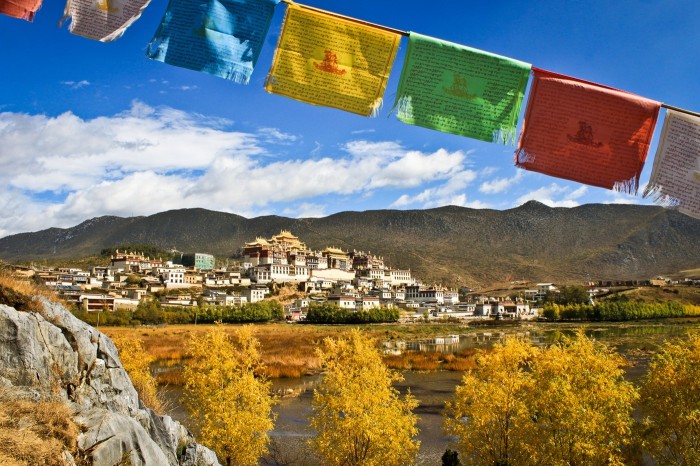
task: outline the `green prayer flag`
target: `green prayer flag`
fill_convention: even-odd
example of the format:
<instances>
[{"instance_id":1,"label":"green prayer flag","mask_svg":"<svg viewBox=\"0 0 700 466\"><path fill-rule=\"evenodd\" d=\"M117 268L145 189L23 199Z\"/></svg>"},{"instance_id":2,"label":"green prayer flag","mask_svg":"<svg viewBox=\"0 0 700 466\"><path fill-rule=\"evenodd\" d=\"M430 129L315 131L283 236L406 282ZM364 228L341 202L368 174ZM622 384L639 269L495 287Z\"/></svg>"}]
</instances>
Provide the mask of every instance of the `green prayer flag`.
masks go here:
<instances>
[{"instance_id":1,"label":"green prayer flag","mask_svg":"<svg viewBox=\"0 0 700 466\"><path fill-rule=\"evenodd\" d=\"M402 122L490 142L514 144L518 117L531 68L530 64L449 42L411 32L395 104L398 119Z\"/></svg>"}]
</instances>

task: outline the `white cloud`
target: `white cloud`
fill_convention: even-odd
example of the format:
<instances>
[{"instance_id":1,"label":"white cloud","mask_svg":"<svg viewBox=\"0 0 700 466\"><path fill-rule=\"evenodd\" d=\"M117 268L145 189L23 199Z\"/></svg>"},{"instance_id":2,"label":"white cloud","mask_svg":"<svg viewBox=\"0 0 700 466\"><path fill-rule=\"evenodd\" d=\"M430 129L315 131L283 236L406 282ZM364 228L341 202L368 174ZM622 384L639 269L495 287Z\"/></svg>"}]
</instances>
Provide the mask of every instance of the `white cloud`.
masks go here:
<instances>
[{"instance_id":1,"label":"white cloud","mask_svg":"<svg viewBox=\"0 0 700 466\"><path fill-rule=\"evenodd\" d=\"M609 199L604 200L603 203L608 204L652 204L651 199L644 199L640 196L609 190L611 191L606 191L606 195ZM646 185L642 185L639 189L639 193L643 193Z\"/></svg>"},{"instance_id":2,"label":"white cloud","mask_svg":"<svg viewBox=\"0 0 700 466\"><path fill-rule=\"evenodd\" d=\"M568 187L558 185L557 183L552 183L551 185L542 187L519 197L516 201L515 205L521 205L531 200L535 200L551 207L575 207L580 204L575 200L583 195L586 191L586 186L579 188L572 192ZM556 197L560 197L557 201Z\"/></svg>"},{"instance_id":3,"label":"white cloud","mask_svg":"<svg viewBox=\"0 0 700 466\"><path fill-rule=\"evenodd\" d=\"M489 203L486 203L479 200L478 200L467 202L461 206L466 207L467 207L475 209L490 209L494 207Z\"/></svg>"},{"instance_id":4,"label":"white cloud","mask_svg":"<svg viewBox=\"0 0 700 466\"><path fill-rule=\"evenodd\" d=\"M166 107L156 108L135 101L129 110L115 115L85 120L69 112L56 116L0 112L0 236L54 226L66 227L100 215L147 215L172 208L201 207L253 216L272 212L274 203L297 204L292 214L301 217L325 215L329 196L371 196L378 191L432 185L413 200L425 206L448 204L468 205L463 189L475 179L476 172L465 169L465 153L441 149L431 152L408 150L396 142L352 141L322 157L300 154L297 158L281 160L269 157L269 143L294 142L297 137L269 127L254 133L231 131L231 121L193 114Z\"/></svg>"},{"instance_id":5,"label":"white cloud","mask_svg":"<svg viewBox=\"0 0 700 466\"><path fill-rule=\"evenodd\" d=\"M483 182L479 187L479 191L486 194L495 194L500 193L506 190L510 187L517 183L523 178L524 174L524 170L519 169L513 177L509 178L499 178Z\"/></svg>"},{"instance_id":6,"label":"white cloud","mask_svg":"<svg viewBox=\"0 0 700 466\"><path fill-rule=\"evenodd\" d=\"M499 167L489 166L490 167L485 167L480 170L480 175L484 177L490 176L496 173L500 170Z\"/></svg>"},{"instance_id":7,"label":"white cloud","mask_svg":"<svg viewBox=\"0 0 700 466\"><path fill-rule=\"evenodd\" d=\"M291 144L297 141L298 137L295 135L283 132L276 128L271 128L267 127L265 128L259 128L257 132L265 141L270 143L287 144Z\"/></svg>"},{"instance_id":8,"label":"white cloud","mask_svg":"<svg viewBox=\"0 0 700 466\"><path fill-rule=\"evenodd\" d=\"M82 81L63 81L60 83L70 87L71 89L76 90L90 85L91 84L89 81L85 80L80 80Z\"/></svg>"},{"instance_id":9,"label":"white cloud","mask_svg":"<svg viewBox=\"0 0 700 466\"><path fill-rule=\"evenodd\" d=\"M570 199L578 199L587 194L588 190L588 186L584 185L575 190L568 195L569 200Z\"/></svg>"},{"instance_id":10,"label":"white cloud","mask_svg":"<svg viewBox=\"0 0 700 466\"><path fill-rule=\"evenodd\" d=\"M304 202L293 208L287 208L283 210L283 214L289 216L297 218L314 218L323 217L327 215L326 210L326 206L322 204L317 204L308 202Z\"/></svg>"},{"instance_id":11,"label":"white cloud","mask_svg":"<svg viewBox=\"0 0 700 466\"><path fill-rule=\"evenodd\" d=\"M390 207L407 207L412 205L424 208L428 208L445 205L469 206L476 205L486 205L478 201L474 202L468 202L466 194L463 192L469 184L473 182L476 178L476 172L472 170L463 170L451 175L446 183L426 189L413 196L405 194L400 196L397 200L392 203Z\"/></svg>"},{"instance_id":12,"label":"white cloud","mask_svg":"<svg viewBox=\"0 0 700 466\"><path fill-rule=\"evenodd\" d=\"M451 152L441 149L429 154L418 151L406 151L399 143L387 141L382 142L354 141L345 145L345 150L363 167L383 167L379 170L362 175L370 177L370 188L399 187L415 187L432 180L449 178L461 171L464 167L465 157L464 153L460 151Z\"/></svg>"}]
</instances>

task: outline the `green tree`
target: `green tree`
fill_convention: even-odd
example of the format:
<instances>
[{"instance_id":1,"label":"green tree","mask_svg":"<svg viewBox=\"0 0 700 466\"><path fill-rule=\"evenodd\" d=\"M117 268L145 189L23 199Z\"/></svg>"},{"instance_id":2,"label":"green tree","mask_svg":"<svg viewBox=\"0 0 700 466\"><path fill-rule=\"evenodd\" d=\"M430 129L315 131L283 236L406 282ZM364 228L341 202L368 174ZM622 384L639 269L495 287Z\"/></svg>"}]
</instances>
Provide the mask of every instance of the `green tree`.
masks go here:
<instances>
[{"instance_id":1,"label":"green tree","mask_svg":"<svg viewBox=\"0 0 700 466\"><path fill-rule=\"evenodd\" d=\"M146 324L162 324L163 318L160 301L155 297L151 297L151 299L142 299L139 303L134 313L134 319Z\"/></svg>"},{"instance_id":2,"label":"green tree","mask_svg":"<svg viewBox=\"0 0 700 466\"><path fill-rule=\"evenodd\" d=\"M256 465L260 457L266 453L269 440L267 432L273 429L274 417L272 410L273 400L270 394L271 383L260 375L263 369L259 348L259 342L254 338L250 326L239 329L237 344L230 340L220 325L215 328L200 336L193 336L189 348L190 360L183 372L185 394L183 401L199 429L202 442L213 448L221 460L228 465Z\"/></svg>"},{"instance_id":3,"label":"green tree","mask_svg":"<svg viewBox=\"0 0 700 466\"><path fill-rule=\"evenodd\" d=\"M582 286L570 285L572 286L563 286L556 291L548 291L545 296L545 302L548 302L566 305L569 304L584 304L589 303L590 297L586 288Z\"/></svg>"},{"instance_id":4,"label":"green tree","mask_svg":"<svg viewBox=\"0 0 700 466\"><path fill-rule=\"evenodd\" d=\"M322 348L317 351L321 362L327 372L319 386L314 392L312 426L317 430L317 436L310 442L323 459L323 463L329 465L368 466L413 464L420 443L415 439L418 432L416 425L417 418L411 411L419 404L409 392L402 398L396 389L392 387L392 382L403 380L399 374L389 370L383 363L380 354L369 339L358 330L353 330L346 339L325 339Z\"/></svg>"},{"instance_id":5,"label":"green tree","mask_svg":"<svg viewBox=\"0 0 700 466\"><path fill-rule=\"evenodd\" d=\"M142 278L137 274L129 274L124 282L128 285L133 286L138 286L141 284Z\"/></svg>"},{"instance_id":6,"label":"green tree","mask_svg":"<svg viewBox=\"0 0 700 466\"><path fill-rule=\"evenodd\" d=\"M642 447L661 465L676 465L687 466L700 464L700 334L690 334L688 341L678 340L667 342L659 353L653 360L641 390L644 419L641 425Z\"/></svg>"},{"instance_id":7,"label":"green tree","mask_svg":"<svg viewBox=\"0 0 700 466\"><path fill-rule=\"evenodd\" d=\"M461 385L457 387L454 402L447 403L446 410L445 429L448 434L457 437L457 449L466 463L476 466L501 466L526 464L530 454L522 447L528 440L527 436L531 428L531 417L527 402L532 391L533 381L530 373L527 369L528 363L536 353L536 349L530 344L514 338L509 338L502 344L496 344L492 351L481 353L477 360L477 369L465 373Z\"/></svg>"}]
</instances>

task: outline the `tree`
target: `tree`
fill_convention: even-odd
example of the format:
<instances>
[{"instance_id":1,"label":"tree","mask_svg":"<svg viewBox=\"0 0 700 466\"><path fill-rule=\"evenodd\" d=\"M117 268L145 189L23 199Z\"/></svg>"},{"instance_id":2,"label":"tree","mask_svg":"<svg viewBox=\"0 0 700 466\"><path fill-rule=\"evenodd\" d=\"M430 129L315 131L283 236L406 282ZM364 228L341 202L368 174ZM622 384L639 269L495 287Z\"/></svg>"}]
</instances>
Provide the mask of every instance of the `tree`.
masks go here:
<instances>
[{"instance_id":1,"label":"tree","mask_svg":"<svg viewBox=\"0 0 700 466\"><path fill-rule=\"evenodd\" d=\"M149 299L142 299L139 303L134 313L134 319L141 321L142 323L153 324L158 324L162 323L162 313L160 301L154 296Z\"/></svg>"},{"instance_id":2,"label":"tree","mask_svg":"<svg viewBox=\"0 0 700 466\"><path fill-rule=\"evenodd\" d=\"M157 382L150 371L150 364L156 359L146 352L140 339L121 337L112 339L119 351L119 358L128 374L143 403L157 413L162 414L163 406L157 392Z\"/></svg>"},{"instance_id":3,"label":"tree","mask_svg":"<svg viewBox=\"0 0 700 466\"><path fill-rule=\"evenodd\" d=\"M347 339L325 339L322 348L317 351L326 373L318 388L314 391L312 424L318 435L310 442L323 459L323 464L352 466L397 465L412 464L419 448L419 443L415 438L418 432L416 425L417 417L411 411L419 404L409 392L402 398L396 389L392 387L392 382L403 380L399 374L389 370L383 363L380 354L369 339L358 330L352 330Z\"/></svg>"},{"instance_id":4,"label":"tree","mask_svg":"<svg viewBox=\"0 0 700 466\"><path fill-rule=\"evenodd\" d=\"M566 305L569 304L586 304L590 302L590 296L586 288L582 286L573 285L569 286L562 286L558 291L548 291L545 296L545 302L548 302Z\"/></svg>"},{"instance_id":5,"label":"tree","mask_svg":"<svg viewBox=\"0 0 700 466\"><path fill-rule=\"evenodd\" d=\"M238 342L234 344L219 325L208 332L199 336L193 336L189 346L190 361L183 371L185 395L183 401L200 430L202 442L213 448L219 457L228 465L256 465L259 457L266 453L269 440L267 432L273 429L274 417L272 410L273 400L270 394L271 383L262 376L262 367L258 341L254 338L250 327L243 327L237 332Z\"/></svg>"},{"instance_id":6,"label":"tree","mask_svg":"<svg viewBox=\"0 0 700 466\"><path fill-rule=\"evenodd\" d=\"M532 440L528 444L531 456L535 463L541 465L578 465L595 464L624 465L622 447L630 442L633 420L631 416L633 404L638 398L637 389L623 378L624 359L611 349L586 337L580 329L574 338L564 338L562 342L551 346L532 361L531 368L534 384L529 403L532 422Z\"/></svg>"},{"instance_id":7,"label":"tree","mask_svg":"<svg viewBox=\"0 0 700 466\"><path fill-rule=\"evenodd\" d=\"M129 274L126 279L126 284L132 286L138 286L141 284L142 278L137 274Z\"/></svg>"},{"instance_id":8,"label":"tree","mask_svg":"<svg viewBox=\"0 0 700 466\"><path fill-rule=\"evenodd\" d=\"M537 350L529 343L510 339L479 358L477 370L465 374L462 385L457 388L455 401L447 405L446 432L457 437L457 448L467 464L497 466L528 465L539 466L571 466L595 464L623 465L623 446L631 441L632 407L638 396L636 389L623 379L622 358L606 347L589 339L580 330L575 338L567 339L544 350Z\"/></svg>"},{"instance_id":9,"label":"tree","mask_svg":"<svg viewBox=\"0 0 700 466\"><path fill-rule=\"evenodd\" d=\"M642 446L660 465L680 465L687 466L700 464L700 334L690 334L688 341L675 340L666 343L659 354L653 359L641 390L643 419L641 426Z\"/></svg>"},{"instance_id":10,"label":"tree","mask_svg":"<svg viewBox=\"0 0 700 466\"><path fill-rule=\"evenodd\" d=\"M461 385L457 387L454 402L447 403L446 410L445 429L448 434L457 437L457 448L467 464L489 466L496 465L501 466L526 464L529 454L523 447L528 440L527 436L531 426L531 418L527 403L533 384L531 374L526 370L529 362L536 353L536 349L530 344L514 338L509 338L502 344L496 344L492 351L483 353L477 358L477 369L465 373Z\"/></svg>"}]
</instances>

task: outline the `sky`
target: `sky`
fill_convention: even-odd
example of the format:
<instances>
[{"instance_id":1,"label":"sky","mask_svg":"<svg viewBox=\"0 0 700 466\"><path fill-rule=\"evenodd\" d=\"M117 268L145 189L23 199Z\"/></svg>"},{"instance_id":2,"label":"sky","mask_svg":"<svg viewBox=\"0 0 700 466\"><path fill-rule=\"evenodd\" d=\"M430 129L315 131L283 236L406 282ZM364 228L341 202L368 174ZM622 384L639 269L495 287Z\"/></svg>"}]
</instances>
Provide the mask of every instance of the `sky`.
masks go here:
<instances>
[{"instance_id":1,"label":"sky","mask_svg":"<svg viewBox=\"0 0 700 466\"><path fill-rule=\"evenodd\" d=\"M450 205L481 209L510 209L534 199L553 207L573 207L588 203L651 203L640 196L648 180L661 127L660 119L641 179L639 196L632 196L519 169L513 163L514 146L488 143L401 123L391 111L408 39L403 38L384 96L385 104L375 119L268 94L263 88L280 32L285 6L278 5L264 46L249 85L240 85L220 78L147 59L144 54L168 4L163 0L154 0L120 39L107 44L72 35L58 25L65 3L47 0L32 23L0 16L0 237L52 227L71 227L96 216L142 216L173 209L199 207L251 217L274 214L292 217L317 217L348 210L419 209ZM302 3L398 29L413 31L527 62L534 66L610 86L689 110L700 111L700 3L695 0L489 1L469 1L307 0Z\"/></svg>"}]
</instances>

